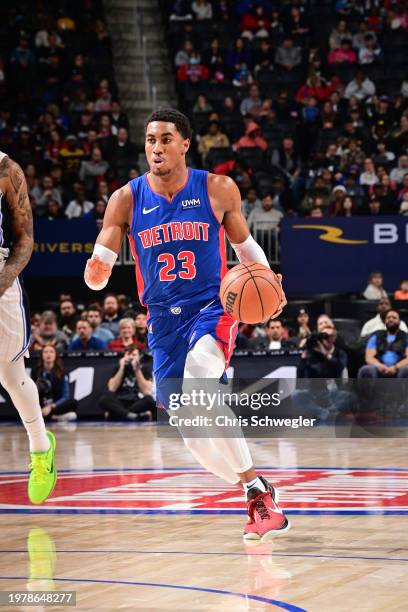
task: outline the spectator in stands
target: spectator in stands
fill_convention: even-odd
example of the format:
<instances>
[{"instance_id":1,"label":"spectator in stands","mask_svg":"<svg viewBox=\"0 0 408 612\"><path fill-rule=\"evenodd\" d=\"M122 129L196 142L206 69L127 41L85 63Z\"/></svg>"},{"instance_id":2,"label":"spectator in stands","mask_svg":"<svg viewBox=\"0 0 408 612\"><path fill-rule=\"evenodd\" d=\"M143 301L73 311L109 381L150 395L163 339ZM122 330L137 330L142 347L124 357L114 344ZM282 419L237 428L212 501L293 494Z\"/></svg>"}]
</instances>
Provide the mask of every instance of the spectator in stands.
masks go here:
<instances>
[{"instance_id":1,"label":"spectator in stands","mask_svg":"<svg viewBox=\"0 0 408 612\"><path fill-rule=\"evenodd\" d=\"M282 69L289 71L300 65L302 58L302 51L300 47L294 45L293 38L289 37L285 37L283 43L277 48L275 56L275 63Z\"/></svg>"},{"instance_id":2,"label":"spectator in stands","mask_svg":"<svg viewBox=\"0 0 408 612\"><path fill-rule=\"evenodd\" d=\"M234 146L237 151L244 147L257 147L264 151L268 148L268 144L261 134L261 130L259 125L253 121L249 121L246 126L245 135L240 138Z\"/></svg>"},{"instance_id":3,"label":"spectator in stands","mask_svg":"<svg viewBox=\"0 0 408 612\"><path fill-rule=\"evenodd\" d=\"M336 206L333 213L332 212L333 216L350 217L354 215L356 210L355 204L353 200L350 196L346 196L336 203Z\"/></svg>"},{"instance_id":4,"label":"spectator in stands","mask_svg":"<svg viewBox=\"0 0 408 612\"><path fill-rule=\"evenodd\" d=\"M213 107L208 101L205 95L204 94L200 94L197 98L193 108L193 113L209 113L213 111Z\"/></svg>"},{"instance_id":5,"label":"spectator in stands","mask_svg":"<svg viewBox=\"0 0 408 612\"><path fill-rule=\"evenodd\" d=\"M91 201L86 200L86 194L85 189L83 185L79 185L77 189L76 196L77 197L71 200L66 209L65 214L68 219L83 217L87 213L93 209L94 205Z\"/></svg>"},{"instance_id":6,"label":"spectator in stands","mask_svg":"<svg viewBox=\"0 0 408 612\"><path fill-rule=\"evenodd\" d=\"M302 44L306 41L306 37L310 29L305 16L300 10L298 6L292 6L290 10L290 14L287 20L286 27L289 34L297 41Z\"/></svg>"},{"instance_id":7,"label":"spectator in stands","mask_svg":"<svg viewBox=\"0 0 408 612\"><path fill-rule=\"evenodd\" d=\"M379 300L384 297L388 297L387 293L383 286L383 276L381 272L372 272L369 276L368 280L368 284L363 294L364 298L368 300Z\"/></svg>"},{"instance_id":8,"label":"spectator in stands","mask_svg":"<svg viewBox=\"0 0 408 612\"><path fill-rule=\"evenodd\" d=\"M312 334L307 338L300 362L297 368L297 376L299 388L292 394L291 398L294 405L304 415L315 417L323 421L332 416L352 414L355 404L355 397L353 393L339 388L342 379L347 377L348 358L346 352L336 345L336 329L333 323L328 322L321 329L324 338L317 334ZM301 379L320 379L313 382L308 382ZM328 380L333 381L328 385Z\"/></svg>"},{"instance_id":9,"label":"spectator in stands","mask_svg":"<svg viewBox=\"0 0 408 612\"><path fill-rule=\"evenodd\" d=\"M70 134L65 138L65 142L60 151L60 158L64 168L67 178L75 178L80 166L80 164L84 156L83 148L79 144L77 138L74 134Z\"/></svg>"},{"instance_id":10,"label":"spectator in stands","mask_svg":"<svg viewBox=\"0 0 408 612\"><path fill-rule=\"evenodd\" d=\"M54 345L47 344L41 349L39 365L34 372L33 378L38 388L41 408L43 416L46 420L65 421L77 420L78 405L78 401L71 397L68 377L64 372L63 364Z\"/></svg>"},{"instance_id":11,"label":"spectator in stands","mask_svg":"<svg viewBox=\"0 0 408 612\"><path fill-rule=\"evenodd\" d=\"M129 317L125 317L120 320L118 324L119 328L119 334L118 338L111 340L108 346L109 350L114 351L124 351L130 347L136 346L135 338L135 334L136 330L135 321Z\"/></svg>"},{"instance_id":12,"label":"spectator in stands","mask_svg":"<svg viewBox=\"0 0 408 612\"><path fill-rule=\"evenodd\" d=\"M403 279L400 284L400 288L394 292L394 300L401 300L408 301L408 279ZM401 328L402 328L403 321L401 321L400 329Z\"/></svg>"},{"instance_id":13,"label":"spectator in stands","mask_svg":"<svg viewBox=\"0 0 408 612\"><path fill-rule=\"evenodd\" d=\"M347 21L343 19L340 19L336 27L332 31L329 38L329 45L331 50L338 49L341 45L341 41L346 39L352 41L352 35L348 28Z\"/></svg>"},{"instance_id":14,"label":"spectator in stands","mask_svg":"<svg viewBox=\"0 0 408 612\"><path fill-rule=\"evenodd\" d=\"M151 370L147 365L141 365L141 360L139 351L134 347L129 347L126 351L124 356L120 358L119 363L108 382L108 392L99 398L99 405L107 417L116 420L152 420L155 410L155 405L153 385Z\"/></svg>"},{"instance_id":15,"label":"spectator in stands","mask_svg":"<svg viewBox=\"0 0 408 612\"><path fill-rule=\"evenodd\" d=\"M235 40L233 48L228 50L227 55L227 65L230 69L232 73L238 70L242 64L246 64L248 66L252 66L252 57L251 53L245 44L244 39L240 37Z\"/></svg>"},{"instance_id":16,"label":"spectator in stands","mask_svg":"<svg viewBox=\"0 0 408 612\"><path fill-rule=\"evenodd\" d=\"M385 314L384 321L386 330L380 330L375 332L369 339L367 343L365 357L366 365L361 368L358 373L358 378L372 378L385 377L408 378L408 334L400 329L400 318L399 313L395 310L391 309Z\"/></svg>"},{"instance_id":17,"label":"spectator in stands","mask_svg":"<svg viewBox=\"0 0 408 612\"><path fill-rule=\"evenodd\" d=\"M116 129L116 135L119 128L124 128L129 131L129 122L128 118L122 109L120 102L116 99L112 99L110 117L113 130Z\"/></svg>"},{"instance_id":18,"label":"spectator in stands","mask_svg":"<svg viewBox=\"0 0 408 612\"><path fill-rule=\"evenodd\" d=\"M206 158L210 149L214 147L221 148L226 148L230 146L230 143L227 135L221 131L218 122L214 121L209 124L207 133L202 136L199 141L198 148L198 152L201 154L203 163L205 163Z\"/></svg>"},{"instance_id":19,"label":"spectator in stands","mask_svg":"<svg viewBox=\"0 0 408 612\"><path fill-rule=\"evenodd\" d=\"M112 95L109 89L109 85L107 80L103 79L99 84L97 92L97 97L94 108L94 111L98 113L103 112L109 112L111 109L111 105Z\"/></svg>"},{"instance_id":20,"label":"spectator in stands","mask_svg":"<svg viewBox=\"0 0 408 612\"><path fill-rule=\"evenodd\" d=\"M119 322L120 318L119 303L117 297L113 294L109 294L105 296L103 304L103 318L102 327L109 329L116 338L119 333Z\"/></svg>"},{"instance_id":21,"label":"spectator in stands","mask_svg":"<svg viewBox=\"0 0 408 612\"><path fill-rule=\"evenodd\" d=\"M301 86L297 92L295 97L296 101L306 106L311 98L314 98L320 102L324 101L328 99L330 93L329 89L322 78L319 74L313 74L308 77L305 84Z\"/></svg>"},{"instance_id":22,"label":"spectator in stands","mask_svg":"<svg viewBox=\"0 0 408 612\"><path fill-rule=\"evenodd\" d=\"M256 208L249 213L248 220L248 224L254 233L255 239L262 245L266 239L274 242L274 237L271 233L271 230L276 230L283 216L282 212L274 207L274 201L272 193L266 193L262 199L262 209L260 210Z\"/></svg>"},{"instance_id":23,"label":"spectator in stands","mask_svg":"<svg viewBox=\"0 0 408 612\"><path fill-rule=\"evenodd\" d=\"M136 330L135 335L135 345L140 351L147 348L148 339L147 335L148 331L147 324L147 317L145 313L139 312L135 318L135 326Z\"/></svg>"},{"instance_id":24,"label":"spectator in stands","mask_svg":"<svg viewBox=\"0 0 408 612\"><path fill-rule=\"evenodd\" d=\"M362 70L358 70L354 78L347 85L344 93L344 97L348 99L354 96L360 101L365 99L375 94L376 90L375 84L366 76Z\"/></svg>"},{"instance_id":25,"label":"spectator in stands","mask_svg":"<svg viewBox=\"0 0 408 612\"><path fill-rule=\"evenodd\" d=\"M357 32L353 35L352 42L353 47L359 51L365 46L366 40L366 36L369 35L373 38L375 43L377 42L377 38L375 32L369 29L366 21L362 20L359 24Z\"/></svg>"},{"instance_id":26,"label":"spectator in stands","mask_svg":"<svg viewBox=\"0 0 408 612\"><path fill-rule=\"evenodd\" d=\"M336 48L329 52L328 57L328 64L352 64L357 61L357 57L355 52L351 46L351 42L347 37L341 40L340 47Z\"/></svg>"},{"instance_id":27,"label":"spectator in stands","mask_svg":"<svg viewBox=\"0 0 408 612\"><path fill-rule=\"evenodd\" d=\"M57 201L60 206L62 206L62 201L60 192L54 187L54 182L51 176L45 175L41 182L41 186L36 186L31 190L31 194L36 201L36 212L37 216L44 216L46 213L48 201L52 200Z\"/></svg>"},{"instance_id":28,"label":"spectator in stands","mask_svg":"<svg viewBox=\"0 0 408 612\"><path fill-rule=\"evenodd\" d=\"M399 214L406 216L408 215L408 193L405 193L403 197L403 199L400 205Z\"/></svg>"},{"instance_id":29,"label":"spectator in stands","mask_svg":"<svg viewBox=\"0 0 408 612\"><path fill-rule=\"evenodd\" d=\"M188 64L191 56L195 51L193 43L190 39L185 40L181 49L177 53L174 60L175 66L178 68L183 65Z\"/></svg>"},{"instance_id":30,"label":"spectator in stands","mask_svg":"<svg viewBox=\"0 0 408 612\"><path fill-rule=\"evenodd\" d=\"M199 21L205 20L209 20L213 18L213 11L211 3L207 0L194 0L191 5L191 9L195 18Z\"/></svg>"},{"instance_id":31,"label":"spectator in stands","mask_svg":"<svg viewBox=\"0 0 408 612\"><path fill-rule=\"evenodd\" d=\"M90 351L105 351L105 343L101 340L93 336L93 330L88 320L81 319L77 321L76 328L76 333L77 337L71 341L68 347L68 350L85 352Z\"/></svg>"},{"instance_id":32,"label":"spectator in stands","mask_svg":"<svg viewBox=\"0 0 408 612\"><path fill-rule=\"evenodd\" d=\"M360 333L360 337L363 338L370 336L376 332L382 330L386 330L386 326L384 321L386 313L391 309L391 304L390 300L388 297L389 296L380 298L377 307L377 315L366 322L363 326ZM400 329L403 331L408 332L407 324L402 320L400 323Z\"/></svg>"},{"instance_id":33,"label":"spectator in stands","mask_svg":"<svg viewBox=\"0 0 408 612\"><path fill-rule=\"evenodd\" d=\"M232 80L232 84L237 88L246 89L252 84L254 79L248 66L246 63L241 63L243 64L239 65L233 76Z\"/></svg>"},{"instance_id":34,"label":"spectator in stands","mask_svg":"<svg viewBox=\"0 0 408 612\"><path fill-rule=\"evenodd\" d=\"M105 328L101 326L102 322L102 309L98 303L94 303L87 307L87 319L90 324L92 329L92 333L93 337L97 338L104 343L104 348L106 349L109 343L114 340L114 334L110 330Z\"/></svg>"},{"instance_id":35,"label":"spectator in stands","mask_svg":"<svg viewBox=\"0 0 408 612\"><path fill-rule=\"evenodd\" d=\"M138 156L138 150L136 145L129 140L128 131L124 128L119 128L117 136L117 143L113 148L111 154L111 163L115 171L118 182L120 186L124 185L128 180L128 174L131 168L133 168Z\"/></svg>"},{"instance_id":36,"label":"spectator in stands","mask_svg":"<svg viewBox=\"0 0 408 612\"><path fill-rule=\"evenodd\" d=\"M298 156L295 148L295 144L294 140L291 136L287 136L283 138L280 148L274 150L272 154L271 161L272 164L279 167L282 170L292 175L295 173L298 167Z\"/></svg>"},{"instance_id":37,"label":"spectator in stands","mask_svg":"<svg viewBox=\"0 0 408 612\"><path fill-rule=\"evenodd\" d=\"M408 155L404 154L399 157L398 162L398 167L394 167L391 171L390 176L390 180L398 184L402 184L403 182L404 176L408 174Z\"/></svg>"},{"instance_id":38,"label":"spectator in stands","mask_svg":"<svg viewBox=\"0 0 408 612\"><path fill-rule=\"evenodd\" d=\"M360 176L360 185L365 186L371 186L376 185L379 181L374 164L371 158L366 158L364 161L364 170Z\"/></svg>"},{"instance_id":39,"label":"spectator in stands","mask_svg":"<svg viewBox=\"0 0 408 612\"><path fill-rule=\"evenodd\" d=\"M294 345L299 346L303 346L306 340L312 333L310 323L310 318L309 314L305 308L301 308L297 314L296 323L296 327L294 331L293 336L290 338Z\"/></svg>"},{"instance_id":40,"label":"spectator in stands","mask_svg":"<svg viewBox=\"0 0 408 612\"><path fill-rule=\"evenodd\" d=\"M97 199L94 208L83 216L84 219L91 219L95 221L99 230L102 229L103 219L106 211L107 203L102 199Z\"/></svg>"},{"instance_id":41,"label":"spectator in stands","mask_svg":"<svg viewBox=\"0 0 408 612\"><path fill-rule=\"evenodd\" d=\"M261 113L262 100L260 96L259 88L257 84L254 83L249 87L248 96L244 97L240 105L240 111L243 116L251 115L252 117L256 117Z\"/></svg>"},{"instance_id":42,"label":"spectator in stands","mask_svg":"<svg viewBox=\"0 0 408 612\"><path fill-rule=\"evenodd\" d=\"M69 340L74 334L78 317L74 303L71 299L65 299L60 301L59 307L59 311L58 324L60 328L66 335Z\"/></svg>"},{"instance_id":43,"label":"spectator in stands","mask_svg":"<svg viewBox=\"0 0 408 612\"><path fill-rule=\"evenodd\" d=\"M39 325L38 330L34 329L32 335L33 342L31 346L31 351L37 351L42 349L47 344L53 345L58 353L62 352L66 350L69 342L67 335L62 331L59 330L57 326L57 319L55 314L52 310L47 310L42 313Z\"/></svg>"},{"instance_id":44,"label":"spectator in stands","mask_svg":"<svg viewBox=\"0 0 408 612\"><path fill-rule=\"evenodd\" d=\"M192 52L188 64L182 64L179 68L177 72L177 77L179 81L184 82L197 83L208 80L209 74L208 68L202 64L199 54Z\"/></svg>"},{"instance_id":45,"label":"spectator in stands","mask_svg":"<svg viewBox=\"0 0 408 612\"><path fill-rule=\"evenodd\" d=\"M262 210L262 203L258 196L257 190L252 186L247 192L245 197L242 201L242 212L247 219L252 210Z\"/></svg>"},{"instance_id":46,"label":"spectator in stands","mask_svg":"<svg viewBox=\"0 0 408 612\"><path fill-rule=\"evenodd\" d=\"M248 347L251 350L287 350L296 348L295 343L290 339L288 340L284 338L285 332L282 321L278 319L270 319L265 325L265 336L259 336L249 340Z\"/></svg>"},{"instance_id":47,"label":"spectator in stands","mask_svg":"<svg viewBox=\"0 0 408 612\"><path fill-rule=\"evenodd\" d=\"M48 220L64 219L66 218L61 206L56 200L49 200L47 204L45 215L45 218Z\"/></svg>"},{"instance_id":48,"label":"spectator in stands","mask_svg":"<svg viewBox=\"0 0 408 612\"><path fill-rule=\"evenodd\" d=\"M376 45L376 40L373 35L368 33L364 38L364 45L360 47L358 54L358 59L359 63L363 65L367 64L371 64L376 61L380 61L382 59L382 55L381 48Z\"/></svg>"},{"instance_id":49,"label":"spectator in stands","mask_svg":"<svg viewBox=\"0 0 408 612\"><path fill-rule=\"evenodd\" d=\"M84 183L86 191L90 192L94 191L97 177L103 177L106 173L109 167L108 161L103 160L102 155L102 150L98 147L93 147L89 161L82 161L79 172L79 179Z\"/></svg>"},{"instance_id":50,"label":"spectator in stands","mask_svg":"<svg viewBox=\"0 0 408 612\"><path fill-rule=\"evenodd\" d=\"M255 65L254 72L256 78L260 70L269 71L274 71L274 53L269 39L262 39L259 50L254 52L254 63Z\"/></svg>"}]
</instances>

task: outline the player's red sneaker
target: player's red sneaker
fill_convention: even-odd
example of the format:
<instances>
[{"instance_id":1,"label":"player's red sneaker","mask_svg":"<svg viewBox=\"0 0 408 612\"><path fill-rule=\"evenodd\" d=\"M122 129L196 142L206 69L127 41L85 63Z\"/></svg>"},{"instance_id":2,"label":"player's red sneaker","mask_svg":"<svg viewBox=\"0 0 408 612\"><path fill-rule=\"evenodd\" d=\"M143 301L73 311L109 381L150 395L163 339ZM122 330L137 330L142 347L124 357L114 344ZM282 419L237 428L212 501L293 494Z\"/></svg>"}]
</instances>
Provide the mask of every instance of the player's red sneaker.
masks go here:
<instances>
[{"instance_id":1,"label":"player's red sneaker","mask_svg":"<svg viewBox=\"0 0 408 612\"><path fill-rule=\"evenodd\" d=\"M248 492L248 521L245 527L244 536L244 540L259 540L266 541L289 530L290 525L288 520L278 506L278 493L262 476L261 478L267 489L265 493L256 488L252 489Z\"/></svg>"}]
</instances>

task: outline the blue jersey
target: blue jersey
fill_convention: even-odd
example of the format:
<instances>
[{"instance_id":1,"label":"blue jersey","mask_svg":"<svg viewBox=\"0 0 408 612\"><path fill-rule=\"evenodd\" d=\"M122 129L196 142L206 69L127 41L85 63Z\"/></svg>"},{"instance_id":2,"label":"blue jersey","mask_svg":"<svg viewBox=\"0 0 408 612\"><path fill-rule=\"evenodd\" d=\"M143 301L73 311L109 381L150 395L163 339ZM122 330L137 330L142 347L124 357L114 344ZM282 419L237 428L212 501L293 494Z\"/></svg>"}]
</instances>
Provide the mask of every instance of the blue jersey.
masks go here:
<instances>
[{"instance_id":1,"label":"blue jersey","mask_svg":"<svg viewBox=\"0 0 408 612\"><path fill-rule=\"evenodd\" d=\"M171 308L184 307L197 303L204 303L218 296L221 279L227 273L224 229L217 219L211 206L207 188L208 172L189 168L187 181L183 187L169 200L151 189L146 174L130 181L133 197L133 217L129 233L129 237L136 266L136 275L140 301L144 305Z\"/></svg>"}]
</instances>

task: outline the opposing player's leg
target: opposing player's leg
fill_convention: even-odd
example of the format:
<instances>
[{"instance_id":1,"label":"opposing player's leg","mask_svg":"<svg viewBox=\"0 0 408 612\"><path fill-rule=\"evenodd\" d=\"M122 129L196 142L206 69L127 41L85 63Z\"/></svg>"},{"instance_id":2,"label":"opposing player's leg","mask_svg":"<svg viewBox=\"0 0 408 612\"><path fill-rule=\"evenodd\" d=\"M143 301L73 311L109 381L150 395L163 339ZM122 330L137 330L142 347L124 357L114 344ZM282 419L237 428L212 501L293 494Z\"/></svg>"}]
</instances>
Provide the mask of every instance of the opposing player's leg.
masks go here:
<instances>
[{"instance_id":1,"label":"opposing player's leg","mask_svg":"<svg viewBox=\"0 0 408 612\"><path fill-rule=\"evenodd\" d=\"M289 528L289 522L277 505L278 495L274 488L261 476L257 476L253 466L252 458L245 437L232 437L226 438L221 436L204 439L205 444L196 445L194 455L201 465L218 475L216 470L210 467L210 455L215 447L217 460L221 460L224 469L226 464L232 473L241 481L245 493L249 519L243 536L247 539L261 539L265 540L272 536L286 532ZM191 379L213 378L218 380L223 374L225 367L225 354L213 336L207 334L199 338L187 355L184 374L186 382L190 381L189 388L191 387ZM230 479L224 478L229 482L235 482Z\"/></svg>"},{"instance_id":2,"label":"opposing player's leg","mask_svg":"<svg viewBox=\"0 0 408 612\"><path fill-rule=\"evenodd\" d=\"M31 473L29 478L28 493L31 503L40 504L48 498L55 486L57 475L55 464L55 436L46 430L39 401L38 390L33 380L27 375L24 365L24 359L22 358L14 362L0 362L0 382L9 394L20 416L29 438L31 461L29 468Z\"/></svg>"}]
</instances>

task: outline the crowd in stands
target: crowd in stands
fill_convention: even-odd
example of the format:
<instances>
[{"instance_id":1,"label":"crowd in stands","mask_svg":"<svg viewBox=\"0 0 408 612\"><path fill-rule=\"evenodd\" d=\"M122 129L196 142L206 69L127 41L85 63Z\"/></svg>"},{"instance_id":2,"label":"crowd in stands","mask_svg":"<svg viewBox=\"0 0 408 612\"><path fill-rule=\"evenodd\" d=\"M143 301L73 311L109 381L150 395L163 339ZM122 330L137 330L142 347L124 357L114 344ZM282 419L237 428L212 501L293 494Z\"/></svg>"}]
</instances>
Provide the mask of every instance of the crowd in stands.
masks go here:
<instances>
[{"instance_id":1,"label":"crowd in stands","mask_svg":"<svg viewBox=\"0 0 408 612\"><path fill-rule=\"evenodd\" d=\"M282 215L299 215L311 217L397 214L408 215L408 6L404 0L369 0L363 3L352 0L239 0L235 1L177 0L162 4L166 17L168 44L173 58L180 105L189 115L195 130L192 157L194 162L217 173L229 174L236 180L242 193L243 209L253 227L258 221L276 228Z\"/></svg>"},{"instance_id":2,"label":"crowd in stands","mask_svg":"<svg viewBox=\"0 0 408 612\"><path fill-rule=\"evenodd\" d=\"M101 417L124 420L151 420L155 413L151 358L148 345L147 316L141 306L134 306L125 295L106 294L100 302L93 302L86 306L74 302L71 295L62 294L52 309L32 313L32 355L41 357L33 374L39 386L44 416L56 420L71 420L76 417L78 405L70 396L67 378L64 374L63 362L67 353L74 356L84 352L96 354L110 352L119 353L117 366L107 384L106 392L100 399ZM391 296L384 290L382 274L374 271L370 276L364 294L372 316L365 316L355 321L330 317L323 312L316 317L305 307L284 312L280 319L272 319L261 325L240 324L236 347L242 351L289 351L299 356L297 380L328 379L346 380L350 378L368 379L377 378L408 378L408 280L403 280L399 289ZM353 414L357 406L354 394L344 389L329 389L322 404L321 391L300 387L292 399L293 405L308 415L324 421L333 415L324 403L329 399L336 414Z\"/></svg>"},{"instance_id":3,"label":"crowd in stands","mask_svg":"<svg viewBox=\"0 0 408 612\"><path fill-rule=\"evenodd\" d=\"M23 2L18 5L7 0L0 5L0 148L21 165L26 175L29 195L34 215L50 219L88 217L101 223L109 196L117 188L139 173L137 164L138 149L129 139L129 121L121 106L113 71L110 37L104 19L103 3L99 0L83 0L71 4L60 0L42 6L42 11L33 10L32 3Z\"/></svg>"}]
</instances>

